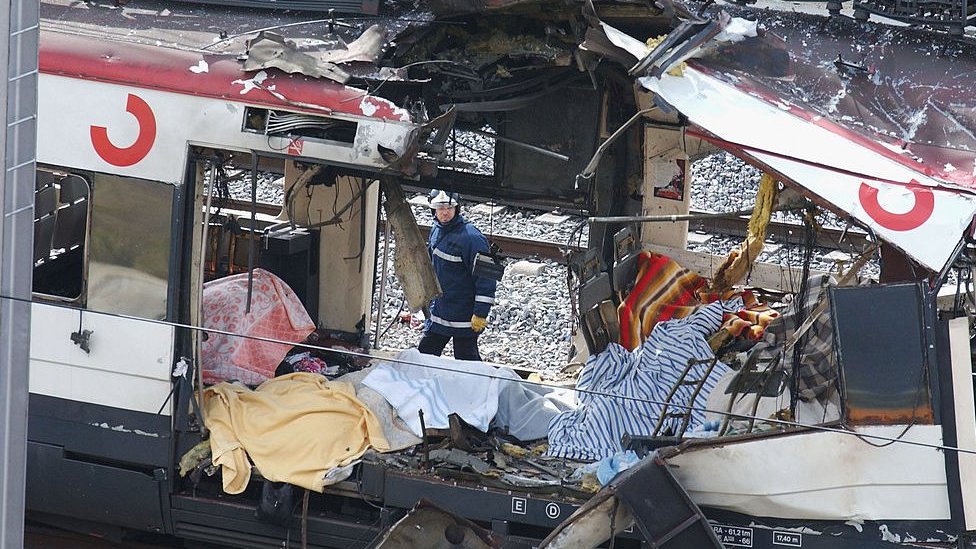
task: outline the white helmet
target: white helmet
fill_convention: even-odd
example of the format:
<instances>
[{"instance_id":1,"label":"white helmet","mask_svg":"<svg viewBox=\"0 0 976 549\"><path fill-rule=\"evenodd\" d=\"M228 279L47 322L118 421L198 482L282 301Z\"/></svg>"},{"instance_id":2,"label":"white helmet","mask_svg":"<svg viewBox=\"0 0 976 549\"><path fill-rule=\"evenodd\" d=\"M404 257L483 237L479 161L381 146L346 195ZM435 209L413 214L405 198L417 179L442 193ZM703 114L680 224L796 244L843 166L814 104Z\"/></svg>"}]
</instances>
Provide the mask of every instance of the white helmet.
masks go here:
<instances>
[{"instance_id":1,"label":"white helmet","mask_svg":"<svg viewBox=\"0 0 976 549\"><path fill-rule=\"evenodd\" d=\"M443 190L432 189L430 195L429 201L430 207L435 209L437 208L451 206L459 206L461 198L458 193L449 193Z\"/></svg>"}]
</instances>

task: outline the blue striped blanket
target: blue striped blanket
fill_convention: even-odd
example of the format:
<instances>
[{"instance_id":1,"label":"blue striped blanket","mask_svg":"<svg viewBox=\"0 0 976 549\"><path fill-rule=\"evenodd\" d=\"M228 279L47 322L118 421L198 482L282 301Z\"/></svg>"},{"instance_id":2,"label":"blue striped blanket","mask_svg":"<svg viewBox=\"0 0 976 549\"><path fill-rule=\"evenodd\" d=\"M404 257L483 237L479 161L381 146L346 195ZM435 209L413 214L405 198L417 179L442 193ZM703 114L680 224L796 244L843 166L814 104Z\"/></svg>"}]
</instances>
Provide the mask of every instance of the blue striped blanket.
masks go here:
<instances>
[{"instance_id":1,"label":"blue striped blanket","mask_svg":"<svg viewBox=\"0 0 976 549\"><path fill-rule=\"evenodd\" d=\"M601 353L590 358L581 372L577 384L579 408L558 415L549 422L549 456L583 460L599 460L623 450L620 442L623 435L647 436L652 434L668 394L690 359L710 359L714 357L706 339L721 327L724 312L736 312L743 307L741 297L724 302L717 301L701 307L688 317L657 323L649 336L636 350L629 351L620 345L612 343ZM716 383L730 368L718 361L698 397L696 406L703 407ZM671 400L671 404L688 405L695 386L684 385L679 388ZM694 410L688 427L689 431L704 423L704 410ZM694 366L688 377L698 379L708 365ZM664 427L678 431L681 419L673 418L665 422ZM685 409L671 408L671 412L681 412Z\"/></svg>"}]
</instances>

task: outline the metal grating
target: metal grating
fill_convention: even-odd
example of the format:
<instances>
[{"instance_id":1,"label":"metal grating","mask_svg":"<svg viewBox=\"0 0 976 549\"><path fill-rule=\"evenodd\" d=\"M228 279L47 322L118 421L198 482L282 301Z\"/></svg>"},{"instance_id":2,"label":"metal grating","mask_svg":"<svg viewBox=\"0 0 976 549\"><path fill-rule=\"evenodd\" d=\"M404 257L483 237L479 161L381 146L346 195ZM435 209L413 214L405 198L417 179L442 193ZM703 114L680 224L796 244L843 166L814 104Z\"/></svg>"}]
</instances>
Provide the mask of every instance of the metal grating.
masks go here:
<instances>
[{"instance_id":1,"label":"metal grating","mask_svg":"<svg viewBox=\"0 0 976 549\"><path fill-rule=\"evenodd\" d=\"M943 28L953 35L962 35L964 27L968 25L976 24L976 2L969 0L856 0L853 5L855 9L855 18L865 21L870 13L911 24L931 26Z\"/></svg>"},{"instance_id":2,"label":"metal grating","mask_svg":"<svg viewBox=\"0 0 976 549\"><path fill-rule=\"evenodd\" d=\"M379 6L379 0L237 0L184 0L185 3L207 4L262 9L293 10L315 12L326 12L333 10L338 13L351 13L377 15Z\"/></svg>"}]
</instances>

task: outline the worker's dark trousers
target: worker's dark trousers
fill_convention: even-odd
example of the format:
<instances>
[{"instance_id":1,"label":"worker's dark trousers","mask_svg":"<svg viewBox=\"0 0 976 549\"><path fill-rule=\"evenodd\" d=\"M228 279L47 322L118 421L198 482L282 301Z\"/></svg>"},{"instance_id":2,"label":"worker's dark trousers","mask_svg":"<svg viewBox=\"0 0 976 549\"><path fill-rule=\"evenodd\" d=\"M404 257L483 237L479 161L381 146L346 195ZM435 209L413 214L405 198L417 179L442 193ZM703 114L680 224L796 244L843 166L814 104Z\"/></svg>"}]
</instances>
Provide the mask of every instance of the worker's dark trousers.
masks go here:
<instances>
[{"instance_id":1,"label":"worker's dark trousers","mask_svg":"<svg viewBox=\"0 0 976 549\"><path fill-rule=\"evenodd\" d=\"M455 358L464 360L482 361L478 348L477 341L477 336L469 337L462 337L454 336L453 341ZM435 333L428 331L423 336L418 345L419 352L431 355L440 356L445 347L452 337Z\"/></svg>"}]
</instances>

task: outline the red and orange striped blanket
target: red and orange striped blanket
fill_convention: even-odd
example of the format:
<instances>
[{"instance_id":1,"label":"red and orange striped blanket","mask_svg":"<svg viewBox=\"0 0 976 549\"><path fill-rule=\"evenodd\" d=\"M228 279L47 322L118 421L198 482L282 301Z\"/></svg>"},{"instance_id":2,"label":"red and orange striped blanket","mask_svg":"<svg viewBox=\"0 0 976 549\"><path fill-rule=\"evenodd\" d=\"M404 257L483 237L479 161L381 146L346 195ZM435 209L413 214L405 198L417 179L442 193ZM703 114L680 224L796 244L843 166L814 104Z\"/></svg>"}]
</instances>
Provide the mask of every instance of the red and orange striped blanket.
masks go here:
<instances>
[{"instance_id":1,"label":"red and orange striped blanket","mask_svg":"<svg viewBox=\"0 0 976 549\"><path fill-rule=\"evenodd\" d=\"M725 329L731 337L743 337L755 341L761 337L765 327L778 313L759 301L751 291L735 292L731 291L720 294L709 294L704 292L707 280L680 265L667 256L644 250L638 258L638 272L634 287L618 307L618 318L620 325L620 344L630 350L636 349L648 336L657 323L675 318L683 318L689 315L701 305L718 300L726 301L738 297L742 297L744 308L734 312L727 312L720 332Z\"/></svg>"}]
</instances>

